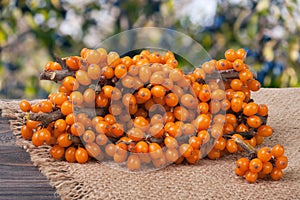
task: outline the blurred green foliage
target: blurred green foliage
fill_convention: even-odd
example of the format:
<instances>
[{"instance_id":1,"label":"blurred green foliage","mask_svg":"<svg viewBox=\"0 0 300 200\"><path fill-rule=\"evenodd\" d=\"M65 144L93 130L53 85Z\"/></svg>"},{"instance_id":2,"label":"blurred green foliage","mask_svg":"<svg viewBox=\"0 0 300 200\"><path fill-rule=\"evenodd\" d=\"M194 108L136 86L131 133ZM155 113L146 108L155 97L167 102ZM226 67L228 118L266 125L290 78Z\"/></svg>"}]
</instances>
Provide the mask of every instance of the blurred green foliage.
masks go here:
<instances>
[{"instance_id":1,"label":"blurred green foliage","mask_svg":"<svg viewBox=\"0 0 300 200\"><path fill-rule=\"evenodd\" d=\"M54 60L54 54L64 57L70 55L78 55L81 48L86 47L93 48L108 37L128 29L149 26L165 27L183 32L200 42L213 58L221 58L226 49L231 48L235 49L246 48L248 52L247 62L257 71L259 79L265 87L295 87L300 85L300 73L299 64L300 40L299 36L300 26L299 20L300 12L300 0L263 0L259 1L251 0L206 1L188 0L100 0L96 1L92 0L81 1L74 0L1 0L0 9L0 98L19 98L23 97L30 98L45 97L49 91L55 89L56 85L46 81L38 81L38 75L48 60Z\"/></svg>"}]
</instances>

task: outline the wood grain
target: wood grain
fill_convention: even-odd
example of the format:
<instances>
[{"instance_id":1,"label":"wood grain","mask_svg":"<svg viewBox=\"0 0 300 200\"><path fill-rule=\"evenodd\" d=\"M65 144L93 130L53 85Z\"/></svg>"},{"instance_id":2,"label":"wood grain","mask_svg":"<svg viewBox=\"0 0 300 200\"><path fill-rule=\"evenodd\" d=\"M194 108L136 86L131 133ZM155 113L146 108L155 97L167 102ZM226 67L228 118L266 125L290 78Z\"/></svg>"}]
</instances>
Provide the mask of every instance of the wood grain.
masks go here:
<instances>
[{"instance_id":1,"label":"wood grain","mask_svg":"<svg viewBox=\"0 0 300 200\"><path fill-rule=\"evenodd\" d=\"M0 112L0 200L9 200L16 199L29 200L59 199L58 195L55 194L55 189L50 186L48 181L45 176L40 173L37 167L33 166L28 153L23 149L15 145L15 138L12 133L9 127L9 120L1 117L1 110Z\"/></svg>"}]
</instances>

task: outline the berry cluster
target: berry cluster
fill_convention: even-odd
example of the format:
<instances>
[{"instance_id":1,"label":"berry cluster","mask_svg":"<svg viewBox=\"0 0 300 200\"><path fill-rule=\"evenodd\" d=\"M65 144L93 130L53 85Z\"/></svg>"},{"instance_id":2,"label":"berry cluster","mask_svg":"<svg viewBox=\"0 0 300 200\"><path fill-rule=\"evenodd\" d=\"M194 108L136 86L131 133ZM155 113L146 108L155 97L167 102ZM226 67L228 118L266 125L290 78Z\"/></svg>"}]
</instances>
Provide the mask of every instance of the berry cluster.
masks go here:
<instances>
[{"instance_id":1,"label":"berry cluster","mask_svg":"<svg viewBox=\"0 0 300 200\"><path fill-rule=\"evenodd\" d=\"M245 49L234 50L230 49L225 52L225 59L207 61L190 73L185 74L178 65L175 55L169 51L165 53L151 52L144 50L132 57L127 56L121 57L115 52L107 52L102 48L95 50L83 48L79 56L71 56L64 59L57 58L57 62L48 62L40 77L42 79L60 82L58 92L50 94L48 99L32 105L26 100L20 101L20 109L26 113L26 122L20 130L24 139L31 140L36 147L45 144L52 146L49 152L54 159L63 159L69 162L86 163L91 157L98 160L111 159L118 163L126 162L130 170L139 170L142 164L149 164L159 168L170 163L180 163L184 161L193 164L202 158L207 156L211 159L216 159L226 154L243 150L241 143L245 143L255 146L262 143L264 138L272 135L272 128L266 124L268 113L268 107L263 104L256 104L251 98L251 91L259 91L260 85L247 65L244 62L246 55Z\"/></svg>"},{"instance_id":2,"label":"berry cluster","mask_svg":"<svg viewBox=\"0 0 300 200\"><path fill-rule=\"evenodd\" d=\"M288 160L286 156L284 156L284 149L285 148L278 144L272 148L264 147L260 149L256 152L251 154L250 159L244 157L237 160L236 163L236 167L235 171L238 176L244 176L248 182L253 183L259 178L263 179L270 175L272 180L278 180L282 178L283 174L282 170L286 168L288 164Z\"/></svg>"}]
</instances>

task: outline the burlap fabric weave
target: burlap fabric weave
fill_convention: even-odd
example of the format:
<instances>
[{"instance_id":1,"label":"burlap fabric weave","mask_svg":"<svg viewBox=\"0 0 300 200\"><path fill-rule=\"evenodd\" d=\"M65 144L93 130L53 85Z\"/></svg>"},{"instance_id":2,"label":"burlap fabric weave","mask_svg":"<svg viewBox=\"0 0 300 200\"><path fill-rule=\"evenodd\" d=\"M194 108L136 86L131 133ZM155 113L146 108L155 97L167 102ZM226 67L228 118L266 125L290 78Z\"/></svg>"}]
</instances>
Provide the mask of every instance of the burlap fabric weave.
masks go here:
<instances>
[{"instance_id":1,"label":"burlap fabric weave","mask_svg":"<svg viewBox=\"0 0 300 200\"><path fill-rule=\"evenodd\" d=\"M49 157L49 147L43 146L36 148L29 142L21 139L19 130L22 120L22 114L19 112L17 102L0 102L0 108L2 108L4 117L10 117L14 118L11 122L11 127L17 138L17 144L26 149L29 153L33 162L48 179L62 199L179 199L294 199L300 199L300 104L300 89L262 89L258 92L252 94L256 103L266 103L269 107L269 115L268 124L274 128L274 133L272 137L265 140L264 146L272 146L279 143L286 147L286 154L289 159L289 164L288 168L284 170L284 178L279 181L270 181L260 180L254 184L249 184L243 179L238 177L234 174L235 160L242 155L239 154L226 156L218 160L214 161L205 159L200 161L197 165L172 165L157 171L147 172L132 173L112 168L108 162L104 164L94 161L85 164L69 163L61 161L55 161Z\"/></svg>"}]
</instances>

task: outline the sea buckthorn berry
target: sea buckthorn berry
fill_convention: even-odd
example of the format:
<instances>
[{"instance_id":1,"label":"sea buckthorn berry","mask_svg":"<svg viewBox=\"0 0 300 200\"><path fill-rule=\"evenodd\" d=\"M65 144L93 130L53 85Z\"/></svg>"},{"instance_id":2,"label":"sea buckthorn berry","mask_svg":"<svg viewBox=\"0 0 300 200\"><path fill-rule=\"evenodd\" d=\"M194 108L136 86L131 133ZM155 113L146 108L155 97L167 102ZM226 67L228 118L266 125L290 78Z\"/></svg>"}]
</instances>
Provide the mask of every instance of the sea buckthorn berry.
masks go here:
<instances>
[{"instance_id":1,"label":"sea buckthorn berry","mask_svg":"<svg viewBox=\"0 0 300 200\"><path fill-rule=\"evenodd\" d=\"M174 137L170 136L166 136L164 140L164 143L166 147L170 149L175 148L179 147L178 146L178 143L176 139Z\"/></svg>"},{"instance_id":2,"label":"sea buckthorn berry","mask_svg":"<svg viewBox=\"0 0 300 200\"><path fill-rule=\"evenodd\" d=\"M248 103L245 107L244 106L243 112L246 116L250 116L255 115L258 111L259 108L257 104L253 102Z\"/></svg>"},{"instance_id":3,"label":"sea buckthorn berry","mask_svg":"<svg viewBox=\"0 0 300 200\"><path fill-rule=\"evenodd\" d=\"M71 56L66 59L66 64L68 68L75 71L79 69L79 58L75 56Z\"/></svg>"},{"instance_id":4,"label":"sea buckthorn berry","mask_svg":"<svg viewBox=\"0 0 300 200\"><path fill-rule=\"evenodd\" d=\"M116 77L120 79L121 78L127 74L127 67L124 65L122 64L120 64L116 66L114 70L115 76Z\"/></svg>"},{"instance_id":5,"label":"sea buckthorn berry","mask_svg":"<svg viewBox=\"0 0 300 200\"><path fill-rule=\"evenodd\" d=\"M118 143L120 144L124 144L126 149L126 150L122 148L118 148L118 144L115 146L117 146L115 154L114 153L113 158L116 163L120 163L124 162L127 158L128 154L127 156L127 146L123 143Z\"/></svg>"},{"instance_id":6,"label":"sea buckthorn berry","mask_svg":"<svg viewBox=\"0 0 300 200\"><path fill-rule=\"evenodd\" d=\"M216 139L220 138L223 134L223 124L214 124L211 128L211 136ZM233 128L232 129L233 131Z\"/></svg>"},{"instance_id":7,"label":"sea buckthorn berry","mask_svg":"<svg viewBox=\"0 0 300 200\"><path fill-rule=\"evenodd\" d=\"M196 106L197 104L197 100L193 95L189 94L184 94L180 99L181 104L184 106L188 108L192 108Z\"/></svg>"},{"instance_id":8,"label":"sea buckthorn berry","mask_svg":"<svg viewBox=\"0 0 300 200\"><path fill-rule=\"evenodd\" d=\"M166 63L167 64L171 66L171 67L175 69L178 65L178 61L175 59L170 58L170 59L167 60Z\"/></svg>"},{"instance_id":9,"label":"sea buckthorn berry","mask_svg":"<svg viewBox=\"0 0 300 200\"><path fill-rule=\"evenodd\" d=\"M143 140L145 137L145 133L139 128L131 128L131 129L127 131L127 136L131 139L136 142Z\"/></svg>"},{"instance_id":10,"label":"sea buckthorn berry","mask_svg":"<svg viewBox=\"0 0 300 200\"><path fill-rule=\"evenodd\" d=\"M201 157L201 152L197 149L198 150L194 150L191 156L185 158L188 163L191 164L196 164L197 162Z\"/></svg>"},{"instance_id":11,"label":"sea buckthorn berry","mask_svg":"<svg viewBox=\"0 0 300 200\"><path fill-rule=\"evenodd\" d=\"M225 98L226 95L224 90L220 89L218 89L214 90L211 94L211 98L215 100L219 100L219 101Z\"/></svg>"},{"instance_id":12,"label":"sea buckthorn berry","mask_svg":"<svg viewBox=\"0 0 300 200\"><path fill-rule=\"evenodd\" d=\"M95 50L99 53L100 64L102 62L106 62L107 58L107 51L103 48L99 48Z\"/></svg>"},{"instance_id":13,"label":"sea buckthorn berry","mask_svg":"<svg viewBox=\"0 0 300 200\"><path fill-rule=\"evenodd\" d=\"M197 137L199 137L201 139L202 143L203 144L207 144L205 143L209 142L210 138L210 134L205 130L202 130L198 132Z\"/></svg>"},{"instance_id":14,"label":"sea buckthorn berry","mask_svg":"<svg viewBox=\"0 0 300 200\"><path fill-rule=\"evenodd\" d=\"M229 69L229 64L227 60L223 59L222 59L218 61L217 61L216 65L216 69L219 70L224 70Z\"/></svg>"},{"instance_id":15,"label":"sea buckthorn berry","mask_svg":"<svg viewBox=\"0 0 300 200\"><path fill-rule=\"evenodd\" d=\"M21 128L21 134L24 139L29 140L32 138L33 134L33 130L29 127L27 125L23 125Z\"/></svg>"},{"instance_id":16,"label":"sea buckthorn berry","mask_svg":"<svg viewBox=\"0 0 300 200\"><path fill-rule=\"evenodd\" d=\"M70 130L72 134L72 135L76 136L80 136L83 135L84 131L85 133L85 128L84 124L83 124L79 122L76 122L72 124Z\"/></svg>"},{"instance_id":17,"label":"sea buckthorn berry","mask_svg":"<svg viewBox=\"0 0 300 200\"><path fill-rule=\"evenodd\" d=\"M166 91L165 87L159 85L157 85L153 87L152 86L151 93L154 97L164 97L166 93Z\"/></svg>"},{"instance_id":18,"label":"sea buckthorn berry","mask_svg":"<svg viewBox=\"0 0 300 200\"><path fill-rule=\"evenodd\" d=\"M262 122L261 118L255 115L251 115L253 116L249 116L247 119L247 123L250 127L254 128L258 128L262 123Z\"/></svg>"},{"instance_id":19,"label":"sea buckthorn berry","mask_svg":"<svg viewBox=\"0 0 300 200\"><path fill-rule=\"evenodd\" d=\"M242 108L243 100L240 98L232 98L231 103L230 101L232 111L236 112L236 113L240 111Z\"/></svg>"},{"instance_id":20,"label":"sea buckthorn berry","mask_svg":"<svg viewBox=\"0 0 300 200\"><path fill-rule=\"evenodd\" d=\"M276 168L280 169L284 169L286 168L288 164L288 160L286 156L281 156L276 158L276 163L275 161Z\"/></svg>"},{"instance_id":21,"label":"sea buckthorn berry","mask_svg":"<svg viewBox=\"0 0 300 200\"><path fill-rule=\"evenodd\" d=\"M171 93L167 94L164 98L164 100L167 106L172 107L176 106L178 104L179 100L177 95L173 93Z\"/></svg>"},{"instance_id":22,"label":"sea buckthorn berry","mask_svg":"<svg viewBox=\"0 0 300 200\"><path fill-rule=\"evenodd\" d=\"M245 171L249 170L249 160L246 158L241 158L237 160L236 163L236 169L237 167L240 171L247 172Z\"/></svg>"},{"instance_id":23,"label":"sea buckthorn berry","mask_svg":"<svg viewBox=\"0 0 300 200\"><path fill-rule=\"evenodd\" d=\"M244 102L246 98L246 94L244 92L240 91L235 91L232 97L233 98L239 98L243 100Z\"/></svg>"},{"instance_id":24,"label":"sea buckthorn berry","mask_svg":"<svg viewBox=\"0 0 300 200\"><path fill-rule=\"evenodd\" d=\"M253 79L253 74L249 69L245 69L239 72L239 79L243 82L247 82L249 80Z\"/></svg>"},{"instance_id":25,"label":"sea buckthorn berry","mask_svg":"<svg viewBox=\"0 0 300 200\"><path fill-rule=\"evenodd\" d=\"M102 150L100 148L96 143L92 142L93 143L87 143L85 146L85 148L89 156L95 158L100 161L101 160L105 157L104 156Z\"/></svg>"},{"instance_id":26,"label":"sea buckthorn berry","mask_svg":"<svg viewBox=\"0 0 300 200\"><path fill-rule=\"evenodd\" d=\"M257 131L258 135L260 136L267 137L271 136L273 134L273 130L270 126L266 125L263 125L259 127Z\"/></svg>"},{"instance_id":27,"label":"sea buckthorn berry","mask_svg":"<svg viewBox=\"0 0 300 200\"><path fill-rule=\"evenodd\" d=\"M101 71L101 72L105 79L110 79L114 77L114 69L110 66L106 66L102 68Z\"/></svg>"},{"instance_id":28,"label":"sea buckthorn berry","mask_svg":"<svg viewBox=\"0 0 300 200\"><path fill-rule=\"evenodd\" d=\"M161 71L157 71L153 73L150 78L150 84L155 85L162 85L166 77L165 78L165 73Z\"/></svg>"},{"instance_id":29,"label":"sea buckthorn berry","mask_svg":"<svg viewBox=\"0 0 300 200\"><path fill-rule=\"evenodd\" d=\"M91 83L91 79L89 77L87 72L82 70L77 70L75 76L76 76L76 80L82 85L85 85L86 86L90 84Z\"/></svg>"},{"instance_id":30,"label":"sea buckthorn berry","mask_svg":"<svg viewBox=\"0 0 300 200\"><path fill-rule=\"evenodd\" d=\"M165 154L167 161L172 162L172 163L176 161L179 157L179 154L177 149L175 148L168 148L165 153Z\"/></svg>"},{"instance_id":31,"label":"sea buckthorn berry","mask_svg":"<svg viewBox=\"0 0 300 200\"><path fill-rule=\"evenodd\" d=\"M199 68L195 68L193 72L193 75L195 79L200 79L204 80L206 76L206 75L203 69Z\"/></svg>"},{"instance_id":32,"label":"sea buckthorn berry","mask_svg":"<svg viewBox=\"0 0 300 200\"><path fill-rule=\"evenodd\" d=\"M195 120L195 125L198 130L199 131L208 129L208 128L210 125L211 120L209 116L205 114L200 114Z\"/></svg>"},{"instance_id":33,"label":"sea buckthorn berry","mask_svg":"<svg viewBox=\"0 0 300 200\"><path fill-rule=\"evenodd\" d=\"M254 137L256 138L256 144L259 145L263 143L264 139L265 138L257 134L256 133Z\"/></svg>"},{"instance_id":34,"label":"sea buckthorn berry","mask_svg":"<svg viewBox=\"0 0 300 200\"><path fill-rule=\"evenodd\" d=\"M225 55L226 60L231 61L231 62L235 61L238 57L236 53L233 49L229 49L227 50L226 50L224 55Z\"/></svg>"},{"instance_id":35,"label":"sea buckthorn berry","mask_svg":"<svg viewBox=\"0 0 300 200\"><path fill-rule=\"evenodd\" d=\"M263 163L262 162L259 158L255 158L251 160L249 164L249 168L251 172L253 172L257 173L261 171L263 166Z\"/></svg>"},{"instance_id":36,"label":"sea buckthorn berry","mask_svg":"<svg viewBox=\"0 0 300 200\"><path fill-rule=\"evenodd\" d=\"M263 162L268 162L272 157L271 149L267 147L265 147L260 149L259 149L257 153L257 157Z\"/></svg>"},{"instance_id":37,"label":"sea buckthorn berry","mask_svg":"<svg viewBox=\"0 0 300 200\"><path fill-rule=\"evenodd\" d=\"M258 114L262 116L267 116L268 114L268 109L267 105L263 104L259 104L258 107Z\"/></svg>"},{"instance_id":38,"label":"sea buckthorn berry","mask_svg":"<svg viewBox=\"0 0 300 200\"><path fill-rule=\"evenodd\" d=\"M36 146L36 147L40 146L44 144L44 141L40 139L39 134L41 132L37 131L33 133L31 140L32 140L32 144Z\"/></svg>"},{"instance_id":39,"label":"sea buckthorn berry","mask_svg":"<svg viewBox=\"0 0 300 200\"><path fill-rule=\"evenodd\" d=\"M99 107L104 107L108 106L109 102L109 100L107 96L102 92L100 93L96 96L96 106Z\"/></svg>"},{"instance_id":40,"label":"sea buckthorn berry","mask_svg":"<svg viewBox=\"0 0 300 200\"><path fill-rule=\"evenodd\" d=\"M271 162L265 162L264 161L263 166L261 173L262 172L265 174L270 174L272 172L273 168L273 166Z\"/></svg>"},{"instance_id":41,"label":"sea buckthorn berry","mask_svg":"<svg viewBox=\"0 0 300 200\"><path fill-rule=\"evenodd\" d=\"M165 132L164 127L165 126L161 123L155 123L157 124L153 124L149 129L149 131L150 135L151 135L156 138L161 138Z\"/></svg>"},{"instance_id":42,"label":"sea buckthorn berry","mask_svg":"<svg viewBox=\"0 0 300 200\"><path fill-rule=\"evenodd\" d=\"M193 152L193 147L189 144L183 143L185 144L180 145L179 150L180 155L184 156L186 158L192 155L194 151Z\"/></svg>"},{"instance_id":43,"label":"sea buckthorn berry","mask_svg":"<svg viewBox=\"0 0 300 200\"><path fill-rule=\"evenodd\" d=\"M86 143L90 143L94 142L96 137L94 131L90 130L86 130L82 136L83 141Z\"/></svg>"},{"instance_id":44,"label":"sea buckthorn berry","mask_svg":"<svg viewBox=\"0 0 300 200\"><path fill-rule=\"evenodd\" d=\"M75 157L77 162L80 163L86 163L88 160L88 153L84 148L78 147L78 148L75 153Z\"/></svg>"},{"instance_id":45,"label":"sea buckthorn berry","mask_svg":"<svg viewBox=\"0 0 300 200\"><path fill-rule=\"evenodd\" d=\"M73 111L73 106L71 102L67 100L67 101L64 102L61 106L61 110L62 114L66 116L72 113Z\"/></svg>"},{"instance_id":46,"label":"sea buckthorn berry","mask_svg":"<svg viewBox=\"0 0 300 200\"><path fill-rule=\"evenodd\" d=\"M60 92L56 94L54 99L54 103L57 105L61 105L63 102L67 100L67 95L65 93L61 92Z\"/></svg>"},{"instance_id":47,"label":"sea buckthorn berry","mask_svg":"<svg viewBox=\"0 0 300 200\"><path fill-rule=\"evenodd\" d=\"M148 153L149 148L148 144L144 141L140 141L137 143L136 144L134 148L135 153Z\"/></svg>"},{"instance_id":48,"label":"sea buckthorn berry","mask_svg":"<svg viewBox=\"0 0 300 200\"><path fill-rule=\"evenodd\" d=\"M221 109L225 111L229 110L231 106L230 101L226 99L223 99L221 102Z\"/></svg>"},{"instance_id":49,"label":"sea buckthorn berry","mask_svg":"<svg viewBox=\"0 0 300 200\"><path fill-rule=\"evenodd\" d=\"M62 84L68 91L72 91L77 90L79 86L79 82L73 77L72 76L68 76L64 78Z\"/></svg>"},{"instance_id":50,"label":"sea buckthorn berry","mask_svg":"<svg viewBox=\"0 0 300 200\"><path fill-rule=\"evenodd\" d=\"M261 85L259 81L252 79L254 80L251 80L247 81L247 85L250 90L253 91L258 91L260 89Z\"/></svg>"},{"instance_id":51,"label":"sea buckthorn berry","mask_svg":"<svg viewBox=\"0 0 300 200\"><path fill-rule=\"evenodd\" d=\"M236 91L237 91L241 90L243 85L242 81L241 81L238 79L233 79L230 84L231 88Z\"/></svg>"},{"instance_id":52,"label":"sea buckthorn berry","mask_svg":"<svg viewBox=\"0 0 300 200\"><path fill-rule=\"evenodd\" d=\"M76 160L75 156L76 148L74 147L68 147L66 151L65 152L65 157L66 161L67 161L71 163L75 162Z\"/></svg>"},{"instance_id":53,"label":"sea buckthorn berry","mask_svg":"<svg viewBox=\"0 0 300 200\"><path fill-rule=\"evenodd\" d=\"M276 158L283 156L284 152L284 147L279 144L278 144L274 146L271 151L272 155Z\"/></svg>"},{"instance_id":54,"label":"sea buckthorn berry","mask_svg":"<svg viewBox=\"0 0 300 200\"><path fill-rule=\"evenodd\" d=\"M123 95L122 100L123 105L125 105L127 107L131 105L135 105L137 102L135 96L129 93L127 93Z\"/></svg>"},{"instance_id":55,"label":"sea buckthorn berry","mask_svg":"<svg viewBox=\"0 0 300 200\"><path fill-rule=\"evenodd\" d=\"M156 143L150 143L149 146L149 152L152 159L157 159L163 157L163 152L161 146Z\"/></svg>"},{"instance_id":56,"label":"sea buckthorn berry","mask_svg":"<svg viewBox=\"0 0 300 200\"><path fill-rule=\"evenodd\" d=\"M216 142L214 146L215 149L223 151L226 147L226 140L222 137L220 137Z\"/></svg>"},{"instance_id":57,"label":"sea buckthorn berry","mask_svg":"<svg viewBox=\"0 0 300 200\"><path fill-rule=\"evenodd\" d=\"M92 64L90 65L89 66L87 70L88 77L93 80L95 80L99 79L101 74L101 70L99 66L100 65Z\"/></svg>"},{"instance_id":58,"label":"sea buckthorn berry","mask_svg":"<svg viewBox=\"0 0 300 200\"><path fill-rule=\"evenodd\" d=\"M132 171L140 169L141 164L140 157L139 159L138 155L130 155L127 160L127 165L128 169Z\"/></svg>"},{"instance_id":59,"label":"sea buckthorn berry","mask_svg":"<svg viewBox=\"0 0 300 200\"><path fill-rule=\"evenodd\" d=\"M215 160L221 157L221 155L220 150L214 149L214 148L207 154L209 155L207 155L209 159L214 160Z\"/></svg>"},{"instance_id":60,"label":"sea buckthorn berry","mask_svg":"<svg viewBox=\"0 0 300 200\"><path fill-rule=\"evenodd\" d=\"M31 106L29 102L27 100L24 100L20 101L19 105L20 109L24 112L29 112L31 110Z\"/></svg>"},{"instance_id":61,"label":"sea buckthorn berry","mask_svg":"<svg viewBox=\"0 0 300 200\"><path fill-rule=\"evenodd\" d=\"M104 134L98 134L95 139L95 141L98 145L103 146L107 144L108 142L108 137Z\"/></svg>"},{"instance_id":62,"label":"sea buckthorn berry","mask_svg":"<svg viewBox=\"0 0 300 200\"><path fill-rule=\"evenodd\" d=\"M226 144L226 148L229 153L233 153L237 152L238 148L238 146L234 140L227 140Z\"/></svg>"},{"instance_id":63,"label":"sea buckthorn berry","mask_svg":"<svg viewBox=\"0 0 300 200\"><path fill-rule=\"evenodd\" d=\"M253 183L256 182L256 181L258 177L258 173L256 172L254 172L250 170L245 173L245 178L249 183Z\"/></svg>"},{"instance_id":64,"label":"sea buckthorn berry","mask_svg":"<svg viewBox=\"0 0 300 200\"><path fill-rule=\"evenodd\" d=\"M163 60L162 59L161 55L157 52L155 52L151 53L148 57L149 61L152 63L159 63Z\"/></svg>"},{"instance_id":65,"label":"sea buckthorn berry","mask_svg":"<svg viewBox=\"0 0 300 200\"><path fill-rule=\"evenodd\" d=\"M45 128L38 130L39 136L38 134L38 139L41 141L45 142L49 142L49 141L51 138L51 134L49 130Z\"/></svg>"},{"instance_id":66,"label":"sea buckthorn berry","mask_svg":"<svg viewBox=\"0 0 300 200\"><path fill-rule=\"evenodd\" d=\"M232 65L234 70L239 72L240 71L241 71L246 68L245 67L243 60L239 59L236 59L233 63Z\"/></svg>"},{"instance_id":67,"label":"sea buckthorn berry","mask_svg":"<svg viewBox=\"0 0 300 200\"><path fill-rule=\"evenodd\" d=\"M64 156L65 150L64 148L58 145L54 145L53 148L52 146L49 152L52 157L52 158L56 159L60 159Z\"/></svg>"},{"instance_id":68,"label":"sea buckthorn berry","mask_svg":"<svg viewBox=\"0 0 300 200\"><path fill-rule=\"evenodd\" d=\"M70 95L70 100L73 104L74 105L80 105L82 104L84 99L83 100L83 96L81 92L77 91L73 91Z\"/></svg>"},{"instance_id":69,"label":"sea buckthorn berry","mask_svg":"<svg viewBox=\"0 0 300 200\"><path fill-rule=\"evenodd\" d=\"M245 49L241 48L237 50L236 53L237 58L243 60L243 62L246 58L247 52L246 53Z\"/></svg>"},{"instance_id":70,"label":"sea buckthorn berry","mask_svg":"<svg viewBox=\"0 0 300 200\"><path fill-rule=\"evenodd\" d=\"M67 126L67 124L65 120L63 119L59 119L55 122L54 127L54 128L61 132L65 131L65 130Z\"/></svg>"},{"instance_id":71,"label":"sea buckthorn berry","mask_svg":"<svg viewBox=\"0 0 300 200\"><path fill-rule=\"evenodd\" d=\"M49 101L43 101L38 104L39 105L39 109L41 112L48 113L52 111L53 107L52 103Z\"/></svg>"},{"instance_id":72,"label":"sea buckthorn berry","mask_svg":"<svg viewBox=\"0 0 300 200\"><path fill-rule=\"evenodd\" d=\"M245 171L241 171L239 168L235 168L235 171L236 175L241 176L241 177L245 175Z\"/></svg>"},{"instance_id":73,"label":"sea buckthorn berry","mask_svg":"<svg viewBox=\"0 0 300 200\"><path fill-rule=\"evenodd\" d=\"M189 138L189 143L193 149L199 149L202 143L202 141L199 137L195 136L193 136Z\"/></svg>"},{"instance_id":74,"label":"sea buckthorn berry","mask_svg":"<svg viewBox=\"0 0 300 200\"><path fill-rule=\"evenodd\" d=\"M89 64L98 64L101 60L100 53L96 50L89 50L86 54L85 56L86 60Z\"/></svg>"},{"instance_id":75,"label":"sea buckthorn berry","mask_svg":"<svg viewBox=\"0 0 300 200\"><path fill-rule=\"evenodd\" d=\"M279 169L275 167L275 169L274 167L271 173L270 173L272 180L276 180L274 181L280 180L283 176L282 169Z\"/></svg>"},{"instance_id":76,"label":"sea buckthorn berry","mask_svg":"<svg viewBox=\"0 0 300 200\"><path fill-rule=\"evenodd\" d=\"M235 131L240 133L244 132L248 132L249 130L249 128L244 124L242 123L238 125L235 129Z\"/></svg>"},{"instance_id":77,"label":"sea buckthorn berry","mask_svg":"<svg viewBox=\"0 0 300 200\"><path fill-rule=\"evenodd\" d=\"M188 117L189 114L187 109L181 106L176 106L173 111L174 116L177 120L182 121L186 121Z\"/></svg>"},{"instance_id":78,"label":"sea buckthorn berry","mask_svg":"<svg viewBox=\"0 0 300 200\"><path fill-rule=\"evenodd\" d=\"M60 134L57 139L58 145L59 145L63 147L67 147L71 145L72 143L72 141L69 134L67 133L62 133L64 134Z\"/></svg>"},{"instance_id":79,"label":"sea buckthorn berry","mask_svg":"<svg viewBox=\"0 0 300 200\"><path fill-rule=\"evenodd\" d=\"M151 91L147 88L143 88L139 89L139 90L137 94L138 97L144 101L146 101L150 99L151 97Z\"/></svg>"},{"instance_id":80,"label":"sea buckthorn berry","mask_svg":"<svg viewBox=\"0 0 300 200\"><path fill-rule=\"evenodd\" d=\"M183 79L184 74L183 73L180 69L176 68L174 69L172 69L169 74L169 78L173 81L175 82L180 80Z\"/></svg>"},{"instance_id":81,"label":"sea buckthorn berry","mask_svg":"<svg viewBox=\"0 0 300 200\"><path fill-rule=\"evenodd\" d=\"M214 72L216 67L214 63L215 62L208 61L210 62L207 62L203 63L201 67L205 73L210 74Z\"/></svg>"},{"instance_id":82,"label":"sea buckthorn berry","mask_svg":"<svg viewBox=\"0 0 300 200\"><path fill-rule=\"evenodd\" d=\"M107 144L105 147L105 151L106 155L110 156L108 157L113 157L116 151L116 147L115 144L111 143Z\"/></svg>"}]
</instances>

